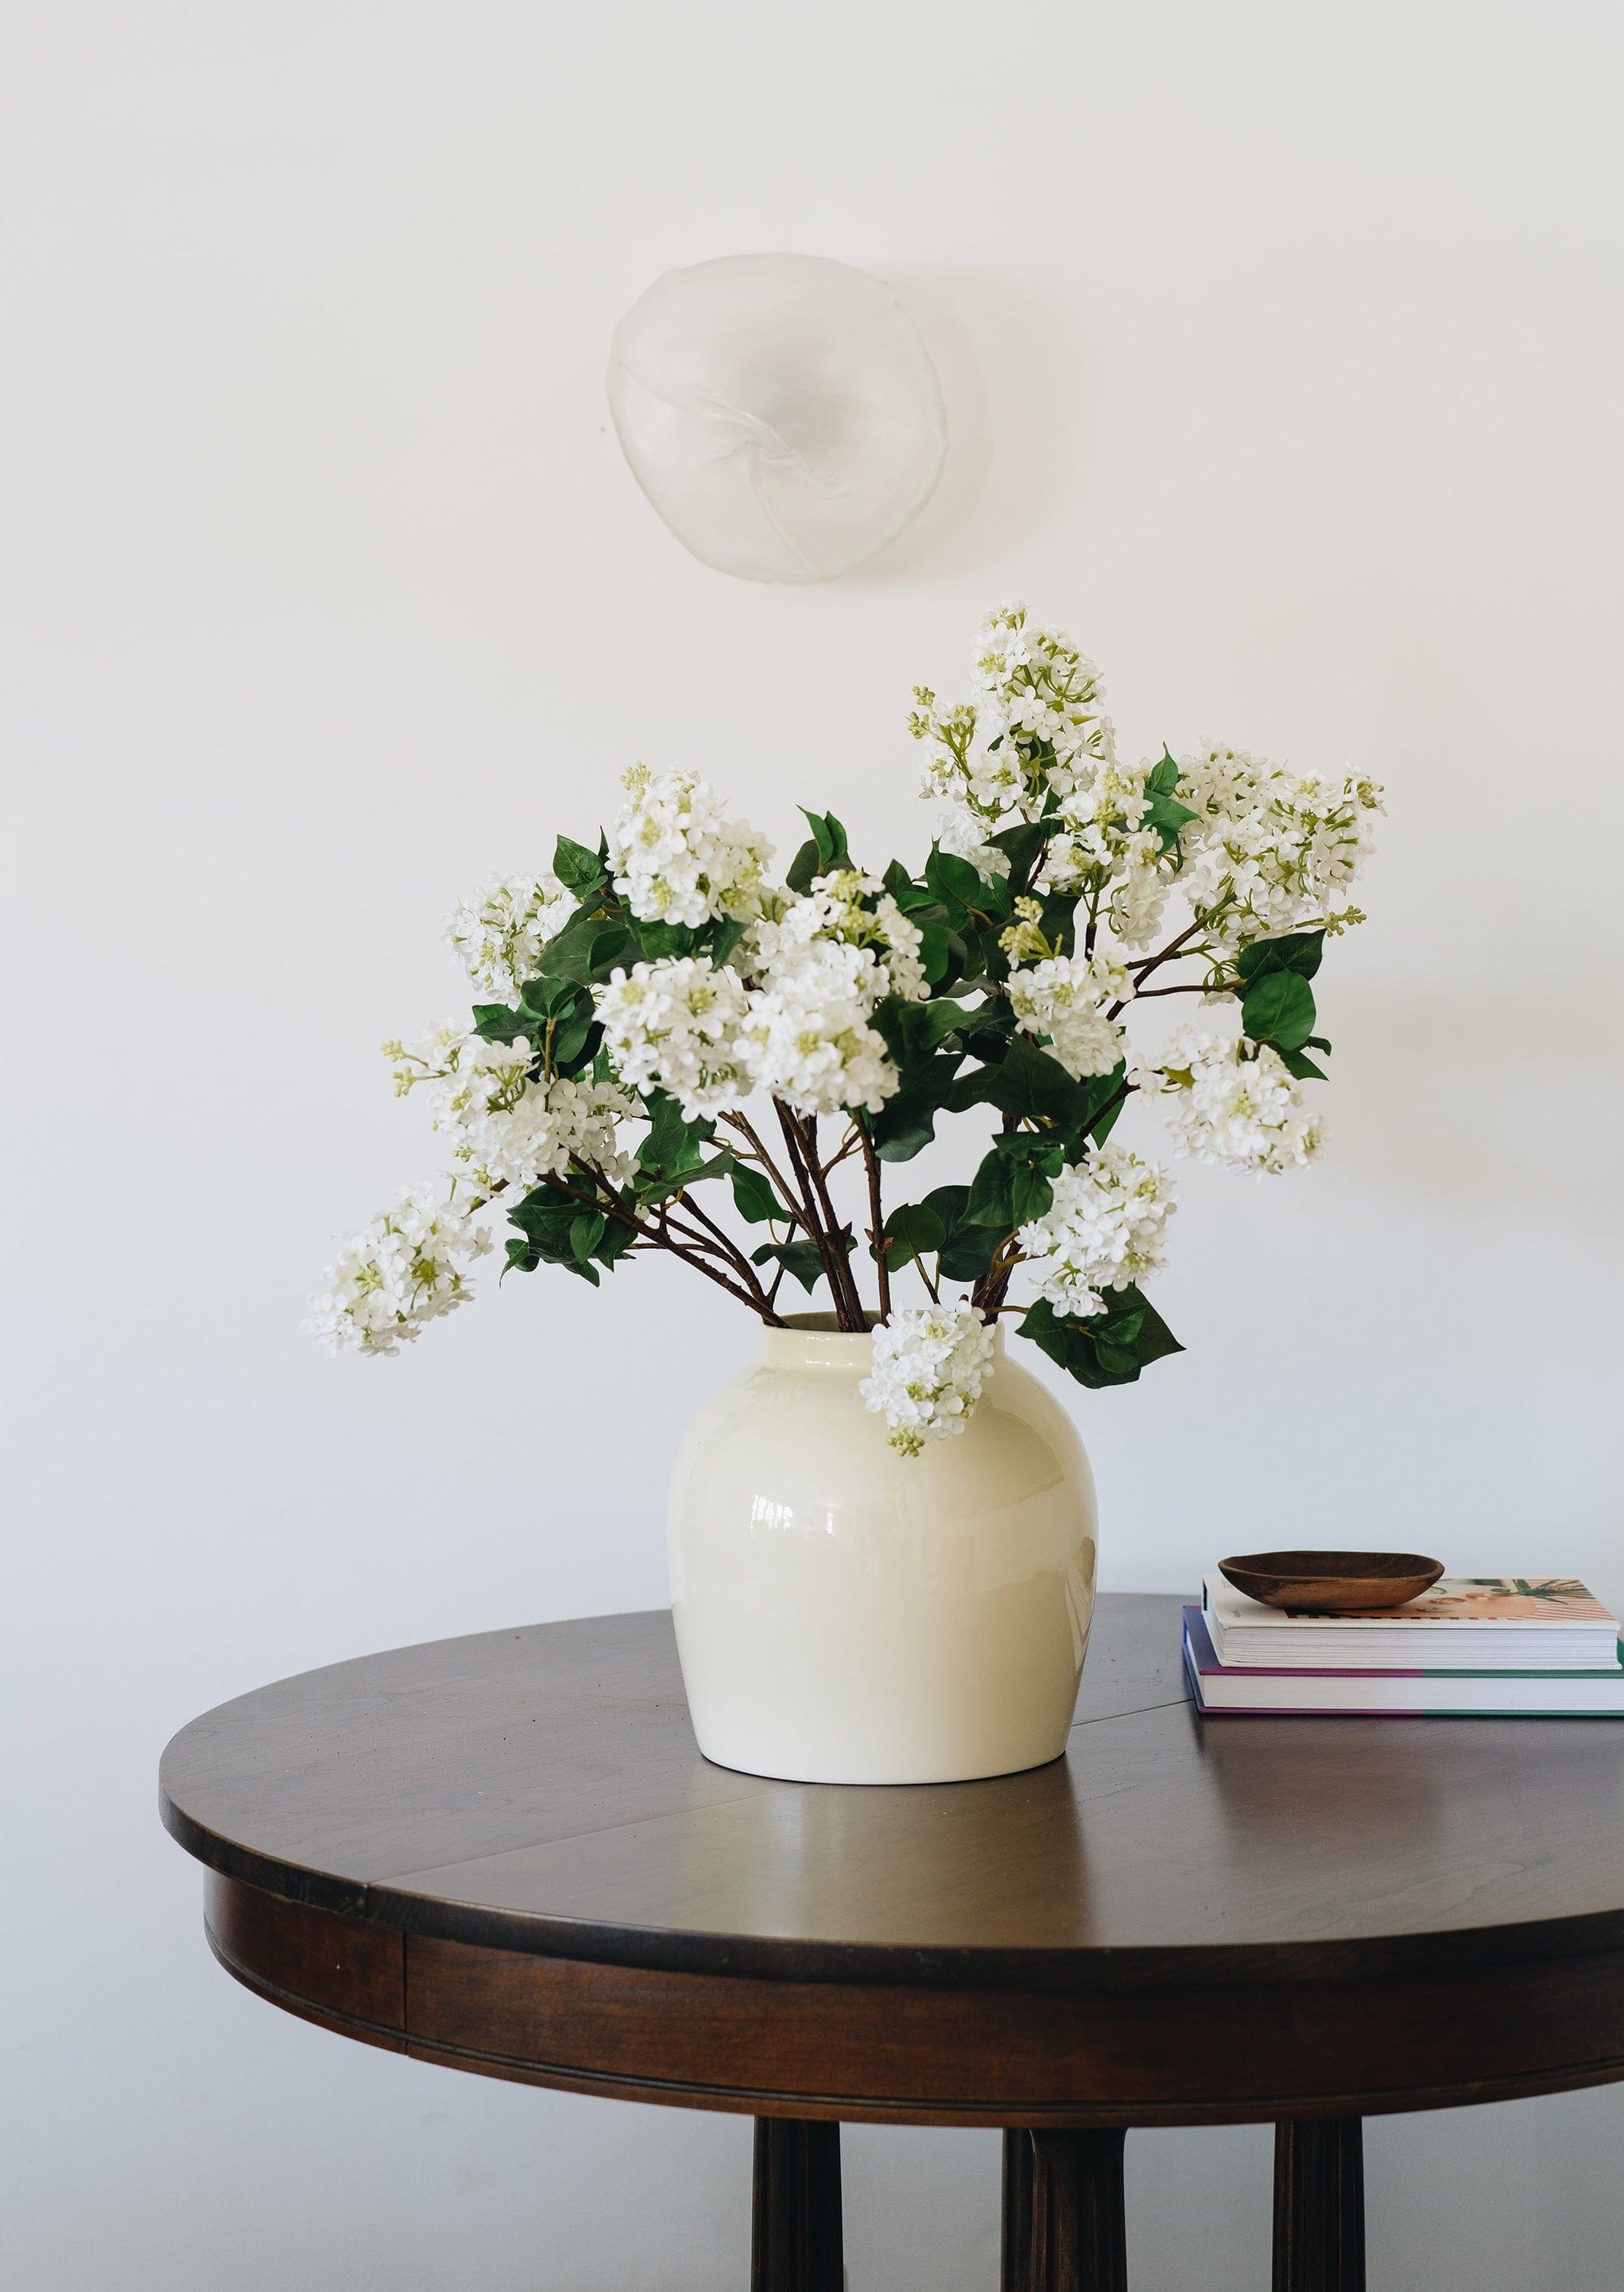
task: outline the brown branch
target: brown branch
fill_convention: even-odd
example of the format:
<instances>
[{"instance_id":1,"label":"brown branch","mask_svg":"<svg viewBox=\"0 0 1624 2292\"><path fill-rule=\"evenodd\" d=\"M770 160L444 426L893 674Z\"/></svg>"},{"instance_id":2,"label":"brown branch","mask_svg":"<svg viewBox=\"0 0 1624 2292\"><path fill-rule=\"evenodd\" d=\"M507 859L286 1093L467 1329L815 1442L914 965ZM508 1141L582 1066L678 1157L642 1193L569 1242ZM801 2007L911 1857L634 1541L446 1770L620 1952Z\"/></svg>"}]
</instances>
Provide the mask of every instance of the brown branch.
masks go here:
<instances>
[{"instance_id":1,"label":"brown branch","mask_svg":"<svg viewBox=\"0 0 1624 2292\"><path fill-rule=\"evenodd\" d=\"M819 1168L816 1117L800 1117L780 1102L775 1102L793 1164L799 1174L810 1220L840 1327L855 1332L867 1328L867 1319L853 1284L842 1238L846 1230L840 1224Z\"/></svg>"},{"instance_id":2,"label":"brown branch","mask_svg":"<svg viewBox=\"0 0 1624 2292\"><path fill-rule=\"evenodd\" d=\"M841 1293L838 1300L853 1332L866 1332L869 1320L858 1289L849 1252L843 1246L851 1228L839 1220L828 1188L826 1176L819 1155L816 1116L803 1117L805 1162L831 1240L831 1255L840 1277Z\"/></svg>"},{"instance_id":3,"label":"brown branch","mask_svg":"<svg viewBox=\"0 0 1624 2292\"><path fill-rule=\"evenodd\" d=\"M754 1311L767 1319L755 1297L692 1250L648 1225L616 1200L586 1194L555 1172L543 1181L551 1189L595 1212L630 1226L639 1238L654 1247L666 1249L725 1289ZM584 1166L597 1182L607 1188L610 1183L602 1173Z\"/></svg>"},{"instance_id":4,"label":"brown branch","mask_svg":"<svg viewBox=\"0 0 1624 2292\"><path fill-rule=\"evenodd\" d=\"M693 1218L711 1235L751 1287L766 1303L766 1292L753 1265L737 1243L685 1192L680 1198L686 1215Z\"/></svg>"},{"instance_id":5,"label":"brown branch","mask_svg":"<svg viewBox=\"0 0 1624 2292\"><path fill-rule=\"evenodd\" d=\"M805 1227L807 1221L795 1201L796 1189L785 1179L755 1128L746 1117L735 1110L725 1110L719 1118L747 1140L751 1156L760 1164L784 1203L786 1221Z\"/></svg>"},{"instance_id":6,"label":"brown branch","mask_svg":"<svg viewBox=\"0 0 1624 2292\"><path fill-rule=\"evenodd\" d=\"M870 1222L869 1234L877 1263L879 1317L882 1321L889 1321L892 1306L890 1275L887 1255L889 1244L885 1233L880 1165L866 1123L860 1116L854 1118L863 1154L868 1184Z\"/></svg>"},{"instance_id":7,"label":"brown branch","mask_svg":"<svg viewBox=\"0 0 1624 2292\"><path fill-rule=\"evenodd\" d=\"M1124 967L1136 974L1133 994L1112 1004L1107 1014L1108 1018L1114 1021L1132 1000L1137 999L1143 991L1143 981L1163 964L1175 959L1185 948L1187 942L1206 929L1206 924L1199 921L1191 924L1157 954Z\"/></svg>"},{"instance_id":8,"label":"brown branch","mask_svg":"<svg viewBox=\"0 0 1624 2292\"><path fill-rule=\"evenodd\" d=\"M1188 941L1207 929L1206 920L1199 920L1191 924L1162 949L1151 956L1138 959L1124 966L1142 977L1146 976L1163 964L1174 958L1185 946Z\"/></svg>"},{"instance_id":9,"label":"brown branch","mask_svg":"<svg viewBox=\"0 0 1624 2292\"><path fill-rule=\"evenodd\" d=\"M833 1245L819 1219L796 1117L783 1102L774 1099L774 1109L788 1147L791 1168L795 1172L803 1205L802 1223L813 1243L839 1320L842 1314L842 1294L836 1273Z\"/></svg>"}]
</instances>

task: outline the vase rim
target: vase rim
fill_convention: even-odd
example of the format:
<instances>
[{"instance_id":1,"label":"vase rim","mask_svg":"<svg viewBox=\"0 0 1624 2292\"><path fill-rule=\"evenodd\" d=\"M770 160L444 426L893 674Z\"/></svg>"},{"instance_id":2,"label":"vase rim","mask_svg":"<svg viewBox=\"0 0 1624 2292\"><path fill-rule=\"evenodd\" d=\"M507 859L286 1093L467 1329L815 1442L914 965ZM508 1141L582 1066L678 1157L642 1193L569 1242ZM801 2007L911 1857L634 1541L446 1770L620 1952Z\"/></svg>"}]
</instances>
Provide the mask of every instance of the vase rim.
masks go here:
<instances>
[{"instance_id":1,"label":"vase rim","mask_svg":"<svg viewBox=\"0 0 1624 2292\"><path fill-rule=\"evenodd\" d=\"M787 1315L782 1326L763 1325L761 1358L765 1363L786 1368L829 1369L852 1374L868 1371L872 1360L872 1332L878 1318L871 1315L869 1331L842 1330L832 1311ZM994 1324L995 1354L1001 1357L1005 1350L1002 1322Z\"/></svg>"}]
</instances>

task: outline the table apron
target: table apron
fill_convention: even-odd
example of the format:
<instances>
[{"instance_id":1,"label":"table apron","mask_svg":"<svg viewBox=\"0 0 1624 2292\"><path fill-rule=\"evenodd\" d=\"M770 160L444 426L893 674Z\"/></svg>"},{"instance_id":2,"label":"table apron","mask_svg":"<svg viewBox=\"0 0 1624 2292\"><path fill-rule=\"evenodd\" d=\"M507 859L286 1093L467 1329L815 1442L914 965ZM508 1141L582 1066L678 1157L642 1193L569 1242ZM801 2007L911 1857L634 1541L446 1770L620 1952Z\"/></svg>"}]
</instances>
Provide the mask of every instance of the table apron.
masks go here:
<instances>
[{"instance_id":1,"label":"table apron","mask_svg":"<svg viewBox=\"0 0 1624 2292\"><path fill-rule=\"evenodd\" d=\"M351 2037L481 2074L650 2102L748 2113L879 2121L1003 2125L1190 2124L1370 2114L1499 2099L1624 2078L1624 1951L1347 1981L1054 1991L767 1981L559 1959L422 1936L291 1901L211 1871L206 1917L211 1944L229 1971L273 2003Z\"/></svg>"}]
</instances>

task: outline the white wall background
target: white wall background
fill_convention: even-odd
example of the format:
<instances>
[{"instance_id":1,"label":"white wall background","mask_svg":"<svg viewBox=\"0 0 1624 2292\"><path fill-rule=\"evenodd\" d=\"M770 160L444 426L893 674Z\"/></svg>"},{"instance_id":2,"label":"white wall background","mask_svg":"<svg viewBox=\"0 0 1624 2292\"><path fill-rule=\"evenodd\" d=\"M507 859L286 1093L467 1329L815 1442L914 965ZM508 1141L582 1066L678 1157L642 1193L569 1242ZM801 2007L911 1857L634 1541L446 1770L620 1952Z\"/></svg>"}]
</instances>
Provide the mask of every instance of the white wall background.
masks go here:
<instances>
[{"instance_id":1,"label":"white wall background","mask_svg":"<svg viewBox=\"0 0 1624 2292\"><path fill-rule=\"evenodd\" d=\"M392 1102L376 1044L460 1000L437 930L453 895L594 825L630 758L703 767L790 846L795 800L834 803L869 851L923 848L903 714L915 680L953 690L980 610L1012 593L1071 626L1103 661L1127 745L1219 735L1316 767L1355 760L1389 782L1392 814L1362 933L1326 971L1337 1149L1321 1172L1273 1187L1190 1182L1162 1301L1191 1351L1131 1391L1078 1401L1106 1503L1108 1585L1182 1589L1224 1548L1314 1538L1418 1543L1465 1567L1573 1568L1620 1595L1617 827L1621 177L1616 14L1530 0L1105 4L520 5L517 0L12 0L0 38L0 693L5 769L6 1495L0 2277L17 2292L351 2287L403 2292L691 2292L745 2281L747 2126L498 2086L351 2047L266 2010L214 1969L198 1932L198 1875L157 1828L152 1774L162 1741L198 1709L278 1675L404 1640L661 1600L661 1479L678 1427L752 1343L747 1322L657 1266L604 1290L515 1282L390 1365L327 1363L297 1328L329 1239L437 1160L416 1111ZM942 369L955 440L941 496L868 573L820 590L757 590L689 561L634 489L608 426L602 377L613 321L663 267L757 247L828 253L897 282ZM1624 2100L1604 2093L1370 2128L1376 2292L1507 2292L1616 2283ZM853 2292L969 2292L994 2282L994 2136L855 2132L847 2143ZM1130 2147L1136 2292L1243 2292L1266 2270L1267 2135L1140 2135Z\"/></svg>"}]
</instances>

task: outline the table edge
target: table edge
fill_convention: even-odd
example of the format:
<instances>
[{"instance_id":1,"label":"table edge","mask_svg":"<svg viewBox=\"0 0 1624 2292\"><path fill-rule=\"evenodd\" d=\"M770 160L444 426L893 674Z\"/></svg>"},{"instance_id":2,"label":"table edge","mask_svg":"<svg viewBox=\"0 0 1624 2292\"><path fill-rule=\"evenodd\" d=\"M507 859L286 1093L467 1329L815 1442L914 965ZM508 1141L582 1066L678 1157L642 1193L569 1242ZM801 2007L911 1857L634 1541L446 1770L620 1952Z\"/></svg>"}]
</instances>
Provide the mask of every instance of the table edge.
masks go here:
<instances>
[{"instance_id":1,"label":"table edge","mask_svg":"<svg viewBox=\"0 0 1624 2292\"><path fill-rule=\"evenodd\" d=\"M1624 1908L1552 1918L1343 1939L1200 1944L942 1947L839 1942L814 1938L732 1934L699 1929L650 1927L529 1913L424 1895L384 1883L351 1880L265 1854L210 1830L172 1800L160 1772L159 1815L171 1837L206 1868L285 1900L392 1930L481 1948L607 1965L788 1981L909 1987L1069 1990L1186 1988L1192 1982L1318 1984L1379 1976L1560 1961L1624 1948Z\"/></svg>"}]
</instances>

